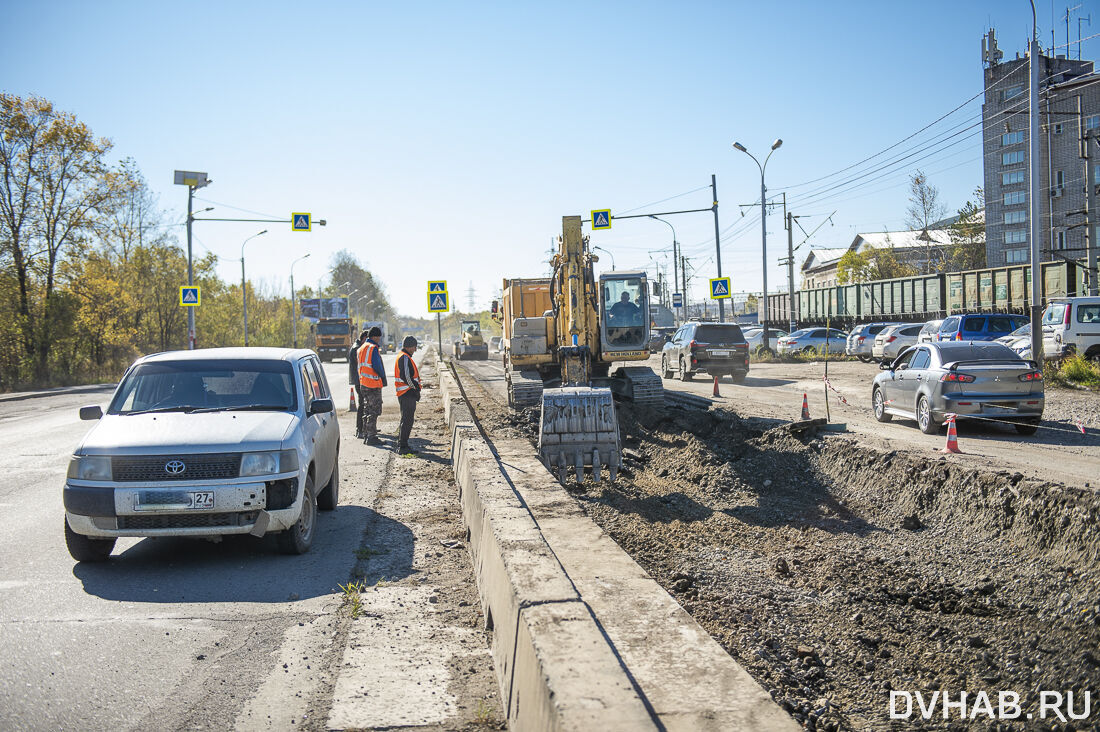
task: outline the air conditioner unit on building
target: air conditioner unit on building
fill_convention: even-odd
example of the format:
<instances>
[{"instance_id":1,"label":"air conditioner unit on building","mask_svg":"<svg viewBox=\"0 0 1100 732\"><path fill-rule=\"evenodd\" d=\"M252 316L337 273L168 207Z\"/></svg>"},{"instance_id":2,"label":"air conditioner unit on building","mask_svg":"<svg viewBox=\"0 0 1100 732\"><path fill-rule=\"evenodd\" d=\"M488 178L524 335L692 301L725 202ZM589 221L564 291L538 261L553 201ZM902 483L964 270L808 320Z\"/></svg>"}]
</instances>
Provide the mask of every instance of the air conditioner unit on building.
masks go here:
<instances>
[{"instance_id":1,"label":"air conditioner unit on building","mask_svg":"<svg viewBox=\"0 0 1100 732\"><path fill-rule=\"evenodd\" d=\"M1051 197L1054 198L1062 197L1064 188L1060 186L1052 189L1051 192Z\"/></svg>"}]
</instances>

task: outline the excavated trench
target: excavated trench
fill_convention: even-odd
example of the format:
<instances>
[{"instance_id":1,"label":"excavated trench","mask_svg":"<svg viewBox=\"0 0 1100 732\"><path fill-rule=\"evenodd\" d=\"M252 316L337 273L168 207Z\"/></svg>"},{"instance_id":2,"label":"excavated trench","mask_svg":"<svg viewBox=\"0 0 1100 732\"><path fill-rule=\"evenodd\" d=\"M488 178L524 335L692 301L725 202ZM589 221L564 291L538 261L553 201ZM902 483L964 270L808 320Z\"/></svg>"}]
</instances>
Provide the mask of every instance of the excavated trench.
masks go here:
<instances>
[{"instance_id":1,"label":"excavated trench","mask_svg":"<svg viewBox=\"0 0 1100 732\"><path fill-rule=\"evenodd\" d=\"M1029 480L1016 473L977 471L944 457L870 450L844 435L795 435L773 420L743 419L731 412L670 406L658 411L619 406L625 465L617 483L571 485L571 491L588 514L646 569L805 727L824 730L910 728L1022 729L1021 723L993 720L983 713L963 724L937 710L932 719L890 720L890 691L969 693L985 692L995 703L999 690L1019 693L1022 712L1037 715L1041 690L1093 692L1093 716L1064 730L1100 727L1100 499L1094 491ZM485 431L537 439L537 409L514 414L478 389L468 390Z\"/></svg>"}]
</instances>

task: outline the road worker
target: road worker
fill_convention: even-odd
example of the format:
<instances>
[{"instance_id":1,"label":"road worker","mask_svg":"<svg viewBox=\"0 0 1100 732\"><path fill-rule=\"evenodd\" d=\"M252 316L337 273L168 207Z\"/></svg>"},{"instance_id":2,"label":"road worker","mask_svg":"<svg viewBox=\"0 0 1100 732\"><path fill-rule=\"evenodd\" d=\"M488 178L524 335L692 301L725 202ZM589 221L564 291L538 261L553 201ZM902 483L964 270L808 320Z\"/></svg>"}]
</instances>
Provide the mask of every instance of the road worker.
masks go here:
<instances>
[{"instance_id":1,"label":"road worker","mask_svg":"<svg viewBox=\"0 0 1100 732\"><path fill-rule=\"evenodd\" d=\"M376 326L368 330L366 339L358 351L357 358L360 390L360 406L359 413L362 417L362 428L364 443L370 445L381 445L377 435L377 419L382 410L382 388L387 385L383 362L379 345L382 335L381 329Z\"/></svg>"},{"instance_id":2,"label":"road worker","mask_svg":"<svg viewBox=\"0 0 1100 732\"><path fill-rule=\"evenodd\" d=\"M397 451L400 454L414 454L415 452L408 443L412 428L417 403L420 399L421 383L418 368L412 357L417 349L417 340L412 336L405 336L402 347L395 364L394 378L401 414L400 428Z\"/></svg>"}]
</instances>

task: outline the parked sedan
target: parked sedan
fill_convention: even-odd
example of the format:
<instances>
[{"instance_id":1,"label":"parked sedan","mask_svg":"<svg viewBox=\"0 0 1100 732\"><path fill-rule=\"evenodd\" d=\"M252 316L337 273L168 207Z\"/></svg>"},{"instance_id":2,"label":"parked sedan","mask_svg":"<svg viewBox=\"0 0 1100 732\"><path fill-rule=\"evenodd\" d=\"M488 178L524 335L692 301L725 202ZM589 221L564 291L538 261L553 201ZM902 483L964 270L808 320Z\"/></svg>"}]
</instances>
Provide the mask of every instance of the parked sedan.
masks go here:
<instances>
[{"instance_id":1,"label":"parked sedan","mask_svg":"<svg viewBox=\"0 0 1100 732\"><path fill-rule=\"evenodd\" d=\"M1044 405L1043 375L1040 368L1032 361L1025 361L1005 345L989 342L938 342L917 345L906 349L891 363L881 363L882 372L873 379L871 399L876 420L887 423L894 416L916 420L923 433L934 434L939 430L946 414L955 414L959 419L976 418L1011 422L1020 434L1035 434L1042 416Z\"/></svg>"},{"instance_id":2,"label":"parked sedan","mask_svg":"<svg viewBox=\"0 0 1100 732\"><path fill-rule=\"evenodd\" d=\"M865 362L871 361L873 357L872 351L875 337L888 327L901 324L896 322L873 322L854 326L845 339L844 353L849 356L854 356Z\"/></svg>"},{"instance_id":3,"label":"parked sedan","mask_svg":"<svg viewBox=\"0 0 1100 732\"><path fill-rule=\"evenodd\" d=\"M828 349L832 353L843 353L847 334L836 329L816 328L805 328L777 340L777 353L791 353L798 352L810 354L823 353Z\"/></svg>"},{"instance_id":4,"label":"parked sedan","mask_svg":"<svg viewBox=\"0 0 1100 732\"><path fill-rule=\"evenodd\" d=\"M888 326L875 337L872 353L874 359L891 361L906 347L916 344L923 325L918 324Z\"/></svg>"},{"instance_id":5,"label":"parked sedan","mask_svg":"<svg viewBox=\"0 0 1100 732\"><path fill-rule=\"evenodd\" d=\"M749 347L750 353L755 353L759 347L763 344L763 329L758 327L754 327L744 331L744 335ZM773 328L769 328L769 333L770 339L773 344L780 338L785 337L789 335L787 331Z\"/></svg>"},{"instance_id":6,"label":"parked sedan","mask_svg":"<svg viewBox=\"0 0 1100 732\"><path fill-rule=\"evenodd\" d=\"M227 348L163 353L141 358L124 375L104 415L99 406L81 408L81 419L99 420L79 444L71 460L64 490L66 544L74 560L106 561L118 537L256 535L274 534L283 553L307 553L313 541L317 509L332 510L337 506L339 485L338 456L340 439L334 405L322 366L313 351L266 348Z\"/></svg>"},{"instance_id":7,"label":"parked sedan","mask_svg":"<svg viewBox=\"0 0 1100 732\"><path fill-rule=\"evenodd\" d=\"M933 319L924 323L918 335L917 343L921 343L932 342L938 340L938 332L942 323L942 319Z\"/></svg>"}]
</instances>

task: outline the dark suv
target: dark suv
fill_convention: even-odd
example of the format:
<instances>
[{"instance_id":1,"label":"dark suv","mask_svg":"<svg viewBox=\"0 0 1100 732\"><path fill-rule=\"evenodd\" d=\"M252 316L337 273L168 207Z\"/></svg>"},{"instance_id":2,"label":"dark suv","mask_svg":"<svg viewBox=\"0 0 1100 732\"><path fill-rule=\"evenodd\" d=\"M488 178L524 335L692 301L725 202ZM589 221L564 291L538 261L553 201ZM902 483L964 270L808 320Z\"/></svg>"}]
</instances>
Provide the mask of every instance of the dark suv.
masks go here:
<instances>
[{"instance_id":1,"label":"dark suv","mask_svg":"<svg viewBox=\"0 0 1100 732\"><path fill-rule=\"evenodd\" d=\"M739 326L733 323L689 322L680 327L663 347L661 358L661 373L664 378L672 378L675 371L682 381L689 381L695 373L705 373L715 376L729 375L735 383L743 382L749 370L749 347Z\"/></svg>"}]
</instances>

